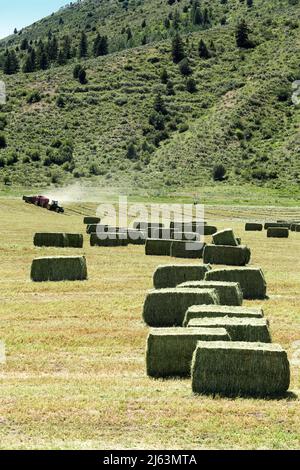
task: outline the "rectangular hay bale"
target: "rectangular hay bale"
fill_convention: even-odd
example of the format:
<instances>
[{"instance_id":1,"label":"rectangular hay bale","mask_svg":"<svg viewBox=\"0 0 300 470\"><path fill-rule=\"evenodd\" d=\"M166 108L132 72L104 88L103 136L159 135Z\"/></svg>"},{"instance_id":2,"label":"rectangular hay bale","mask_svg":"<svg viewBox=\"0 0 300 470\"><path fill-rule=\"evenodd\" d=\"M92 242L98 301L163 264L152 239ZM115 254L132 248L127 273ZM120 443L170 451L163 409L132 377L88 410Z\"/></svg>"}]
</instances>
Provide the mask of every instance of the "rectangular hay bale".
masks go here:
<instances>
[{"instance_id":1,"label":"rectangular hay bale","mask_svg":"<svg viewBox=\"0 0 300 470\"><path fill-rule=\"evenodd\" d=\"M205 278L206 281L211 281L238 282L240 285L243 292L244 299L252 300L257 299L265 299L267 287L265 278L263 273L260 268L251 267L244 267L240 268L232 268L218 269L212 270L206 273Z\"/></svg>"},{"instance_id":2,"label":"rectangular hay bale","mask_svg":"<svg viewBox=\"0 0 300 470\"><path fill-rule=\"evenodd\" d=\"M47 247L70 248L83 248L83 234L57 233L46 233L42 232L34 234L34 246L41 247Z\"/></svg>"},{"instance_id":3,"label":"rectangular hay bale","mask_svg":"<svg viewBox=\"0 0 300 470\"><path fill-rule=\"evenodd\" d=\"M240 284L236 282L212 281L205 281L188 281L180 284L176 287L183 288L191 288L208 289L213 288L218 292L220 301L220 305L237 306L241 306L243 302L243 293L241 289Z\"/></svg>"},{"instance_id":4,"label":"rectangular hay bale","mask_svg":"<svg viewBox=\"0 0 300 470\"><path fill-rule=\"evenodd\" d=\"M202 258L205 245L204 243L196 241L186 241L174 240L171 245L170 253L171 257L177 258L190 259L200 259Z\"/></svg>"},{"instance_id":5,"label":"rectangular hay bale","mask_svg":"<svg viewBox=\"0 0 300 470\"><path fill-rule=\"evenodd\" d=\"M211 265L206 265L194 264L196 265L188 264L179 265L168 265L158 266L154 274L153 279L153 284L156 289L167 288L174 288L179 284L186 281L199 280L203 280L206 273L211 269Z\"/></svg>"},{"instance_id":6,"label":"rectangular hay bale","mask_svg":"<svg viewBox=\"0 0 300 470\"><path fill-rule=\"evenodd\" d=\"M31 280L35 282L58 281L66 281L87 280L87 271L86 258L83 256L71 257L49 257L37 258L33 260L31 268Z\"/></svg>"},{"instance_id":7,"label":"rectangular hay bale","mask_svg":"<svg viewBox=\"0 0 300 470\"><path fill-rule=\"evenodd\" d=\"M179 377L187 377L191 375L191 364L194 351L198 341L230 341L230 337L224 328L209 329L201 328L197 329L189 328L158 328L156 329L151 329L147 339L146 360L146 365L147 375L154 378Z\"/></svg>"},{"instance_id":8,"label":"rectangular hay bale","mask_svg":"<svg viewBox=\"0 0 300 470\"><path fill-rule=\"evenodd\" d=\"M161 289L149 291L146 297L143 309L143 319L146 324L152 327L163 327L182 326L185 314L188 308L193 305L214 304L219 304L219 297L215 289L202 290L198 289L187 289L171 288L169 289Z\"/></svg>"},{"instance_id":9,"label":"rectangular hay bale","mask_svg":"<svg viewBox=\"0 0 300 470\"><path fill-rule=\"evenodd\" d=\"M146 241L145 250L145 254L148 256L170 256L171 247L172 243L172 240L155 239L149 238Z\"/></svg>"},{"instance_id":10,"label":"rectangular hay bale","mask_svg":"<svg viewBox=\"0 0 300 470\"><path fill-rule=\"evenodd\" d=\"M198 342L192 361L192 389L195 394L220 394L226 396L263 396L282 395L288 390L290 381L290 369L287 355L280 345L275 344L236 342Z\"/></svg>"},{"instance_id":11,"label":"rectangular hay bale","mask_svg":"<svg viewBox=\"0 0 300 470\"><path fill-rule=\"evenodd\" d=\"M267 238L288 238L289 236L289 230L288 228L280 227L269 227L267 230Z\"/></svg>"},{"instance_id":12,"label":"rectangular hay bale","mask_svg":"<svg viewBox=\"0 0 300 470\"><path fill-rule=\"evenodd\" d=\"M236 238L232 229L224 229L226 230L219 231L212 235L214 245L218 245L237 246L238 246L238 243Z\"/></svg>"},{"instance_id":13,"label":"rectangular hay bale","mask_svg":"<svg viewBox=\"0 0 300 470\"><path fill-rule=\"evenodd\" d=\"M191 306L187 311L183 323L183 327L187 327L190 320L197 318L215 318L220 317L253 318L264 318L264 313L262 308L243 307L239 306L215 305L197 305L195 306Z\"/></svg>"},{"instance_id":14,"label":"rectangular hay bale","mask_svg":"<svg viewBox=\"0 0 300 470\"><path fill-rule=\"evenodd\" d=\"M101 221L102 220L98 217L93 217L87 216L89 217L85 217L83 222L85 226L86 225L95 225L100 223Z\"/></svg>"},{"instance_id":15,"label":"rectangular hay bale","mask_svg":"<svg viewBox=\"0 0 300 470\"><path fill-rule=\"evenodd\" d=\"M206 245L203 254L203 259L204 263L209 264L217 264L239 266L244 266L249 263L251 257L251 253L250 249L246 246L242 245L238 246L232 246L210 245Z\"/></svg>"},{"instance_id":16,"label":"rectangular hay bale","mask_svg":"<svg viewBox=\"0 0 300 470\"><path fill-rule=\"evenodd\" d=\"M245 231L262 231L263 229L263 224L259 223L255 223L249 222L245 224Z\"/></svg>"},{"instance_id":17,"label":"rectangular hay bale","mask_svg":"<svg viewBox=\"0 0 300 470\"><path fill-rule=\"evenodd\" d=\"M272 342L268 322L265 318L248 318L226 317L216 317L212 318L194 318L189 321L188 327L197 328L225 328L228 332L232 341L246 341L253 342L270 343Z\"/></svg>"}]
</instances>

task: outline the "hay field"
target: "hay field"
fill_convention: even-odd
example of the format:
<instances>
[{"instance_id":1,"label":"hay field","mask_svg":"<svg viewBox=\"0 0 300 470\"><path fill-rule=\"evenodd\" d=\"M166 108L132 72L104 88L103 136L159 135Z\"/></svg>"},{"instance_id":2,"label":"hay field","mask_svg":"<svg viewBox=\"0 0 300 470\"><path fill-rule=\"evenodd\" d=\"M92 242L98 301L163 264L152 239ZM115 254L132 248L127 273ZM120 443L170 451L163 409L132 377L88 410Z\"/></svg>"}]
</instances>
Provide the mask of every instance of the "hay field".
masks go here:
<instances>
[{"instance_id":1,"label":"hay field","mask_svg":"<svg viewBox=\"0 0 300 470\"><path fill-rule=\"evenodd\" d=\"M300 446L300 262L300 233L291 233L289 240L267 239L265 233L243 232L244 220L262 217L284 218L284 209L269 211L265 208L236 208L231 214L229 208L209 207L207 213L208 220L220 228L232 226L252 250L252 264L262 266L267 279L270 299L264 302L246 301L249 306L263 305L266 315L271 321L272 339L287 348L292 364L291 394L284 400L227 399L192 396L190 380L157 381L148 379L145 374L145 347L147 331L140 318L146 290L152 287L152 274L157 265L172 261L168 258L145 257L144 247L134 246L115 248L89 248L86 236L84 250L64 250L63 254L84 253L88 260L89 282L33 284L29 281L30 263L35 256L61 254L59 249L33 248L32 238L35 231L59 231L74 232L83 230L81 215L57 215L25 204L18 200L0 199L0 339L6 342L7 362L0 367L0 449L7 449L137 449L141 448L174 449L238 449L294 449ZM188 263L198 263L189 259Z\"/></svg>"}]
</instances>

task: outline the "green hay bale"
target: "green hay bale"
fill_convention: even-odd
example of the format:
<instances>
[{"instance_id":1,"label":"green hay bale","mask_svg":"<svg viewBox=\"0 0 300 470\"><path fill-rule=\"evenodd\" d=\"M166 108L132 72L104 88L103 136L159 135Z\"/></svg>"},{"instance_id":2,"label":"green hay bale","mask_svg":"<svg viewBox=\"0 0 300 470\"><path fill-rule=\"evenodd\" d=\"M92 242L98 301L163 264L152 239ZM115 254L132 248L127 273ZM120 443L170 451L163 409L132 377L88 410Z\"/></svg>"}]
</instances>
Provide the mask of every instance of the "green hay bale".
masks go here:
<instances>
[{"instance_id":1,"label":"green hay bale","mask_svg":"<svg viewBox=\"0 0 300 470\"><path fill-rule=\"evenodd\" d=\"M207 272L205 276L205 281L214 281L235 282L239 283L243 292L244 299L250 299L248 300L259 299L266 299L266 291L267 287L265 278L263 273L261 269L252 267L250 268L246 267L244 268L236 268L218 269Z\"/></svg>"},{"instance_id":2,"label":"green hay bale","mask_svg":"<svg viewBox=\"0 0 300 470\"><path fill-rule=\"evenodd\" d=\"M171 245L170 255L175 258L192 259L201 259L203 255L203 251L205 246L205 244L201 242L187 241L174 240Z\"/></svg>"},{"instance_id":3,"label":"green hay bale","mask_svg":"<svg viewBox=\"0 0 300 470\"><path fill-rule=\"evenodd\" d=\"M36 233L34 237L34 245L38 247L49 247L70 248L83 248L83 234L52 233Z\"/></svg>"},{"instance_id":4,"label":"green hay bale","mask_svg":"<svg viewBox=\"0 0 300 470\"><path fill-rule=\"evenodd\" d=\"M153 239L149 238L146 240L145 253L148 256L170 256L171 247L172 243L172 240Z\"/></svg>"},{"instance_id":5,"label":"green hay bale","mask_svg":"<svg viewBox=\"0 0 300 470\"><path fill-rule=\"evenodd\" d=\"M239 283L233 282L211 281L205 281L188 281L180 284L176 287L184 288L215 289L218 293L220 301L220 305L237 306L241 306L243 302L243 294Z\"/></svg>"},{"instance_id":6,"label":"green hay bale","mask_svg":"<svg viewBox=\"0 0 300 470\"><path fill-rule=\"evenodd\" d=\"M204 230L204 235L207 236L215 234L218 230L217 227L213 226L211 226L205 225Z\"/></svg>"},{"instance_id":7,"label":"green hay bale","mask_svg":"<svg viewBox=\"0 0 300 470\"><path fill-rule=\"evenodd\" d=\"M226 246L210 245L206 245L204 249L203 255L203 259L204 263L209 264L217 264L239 266L244 266L249 263L251 255L250 249L247 247L242 245L234 247L235 246Z\"/></svg>"},{"instance_id":8,"label":"green hay bale","mask_svg":"<svg viewBox=\"0 0 300 470\"><path fill-rule=\"evenodd\" d=\"M289 236L289 230L288 228L278 227L271 227L267 229L267 237L270 238L288 238Z\"/></svg>"},{"instance_id":9,"label":"green hay bale","mask_svg":"<svg viewBox=\"0 0 300 470\"><path fill-rule=\"evenodd\" d=\"M61 248L65 247L65 234L63 233L36 233L34 236L34 241L33 239L34 246L39 247L61 247Z\"/></svg>"},{"instance_id":10,"label":"green hay bale","mask_svg":"<svg viewBox=\"0 0 300 470\"><path fill-rule=\"evenodd\" d=\"M82 256L83 257L57 257L37 258L33 260L31 268L31 280L35 282L54 281L68 281L87 280L87 273L86 258Z\"/></svg>"},{"instance_id":11,"label":"green hay bale","mask_svg":"<svg viewBox=\"0 0 300 470\"><path fill-rule=\"evenodd\" d=\"M194 393L201 394L219 394L227 396L255 396L282 395L288 390L290 381L290 369L287 355L280 345L275 344L235 342L198 342L197 347L194 353L192 363L192 389Z\"/></svg>"},{"instance_id":12,"label":"green hay bale","mask_svg":"<svg viewBox=\"0 0 300 470\"><path fill-rule=\"evenodd\" d=\"M96 225L100 223L101 221L101 219L97 217L85 217L83 222L85 226L86 225Z\"/></svg>"},{"instance_id":13,"label":"green hay bale","mask_svg":"<svg viewBox=\"0 0 300 470\"><path fill-rule=\"evenodd\" d=\"M188 328L225 328L229 334L232 341L246 341L253 342L270 343L272 342L268 322L265 318L247 318L225 317L215 317L213 318L194 318L189 321Z\"/></svg>"},{"instance_id":14,"label":"green hay bale","mask_svg":"<svg viewBox=\"0 0 300 470\"><path fill-rule=\"evenodd\" d=\"M83 248L83 235L81 234L74 234L66 233L65 236L65 247L72 248Z\"/></svg>"},{"instance_id":15,"label":"green hay bale","mask_svg":"<svg viewBox=\"0 0 300 470\"><path fill-rule=\"evenodd\" d=\"M212 304L219 304L219 297L215 289L202 290L198 289L186 289L172 288L170 289L162 289L149 291L146 297L143 310L143 318L146 324L153 327L161 327L182 326L185 314L189 307L193 305Z\"/></svg>"},{"instance_id":16,"label":"green hay bale","mask_svg":"<svg viewBox=\"0 0 300 470\"><path fill-rule=\"evenodd\" d=\"M291 224L287 222L282 223L274 222L268 222L264 224L264 229L267 230L270 228L277 227L290 229Z\"/></svg>"},{"instance_id":17,"label":"green hay bale","mask_svg":"<svg viewBox=\"0 0 300 470\"><path fill-rule=\"evenodd\" d=\"M155 378L178 377L187 377L191 375L191 364L194 351L198 341L230 341L230 337L224 328L195 329L191 328L158 328L150 331L147 341L146 362L147 375Z\"/></svg>"},{"instance_id":18,"label":"green hay bale","mask_svg":"<svg viewBox=\"0 0 300 470\"><path fill-rule=\"evenodd\" d=\"M245 231L262 231L263 229L263 225L260 223L246 223L245 226Z\"/></svg>"},{"instance_id":19,"label":"green hay bale","mask_svg":"<svg viewBox=\"0 0 300 470\"><path fill-rule=\"evenodd\" d=\"M199 280L203 280L206 273L211 269L211 265L166 265L162 266L158 266L154 274L153 281L155 289L168 288L174 288L179 284L186 281Z\"/></svg>"},{"instance_id":20,"label":"green hay bale","mask_svg":"<svg viewBox=\"0 0 300 470\"><path fill-rule=\"evenodd\" d=\"M293 223L291 226L291 231L298 232L300 232L300 223Z\"/></svg>"},{"instance_id":21,"label":"green hay bale","mask_svg":"<svg viewBox=\"0 0 300 470\"><path fill-rule=\"evenodd\" d=\"M216 245L238 246L238 243L232 229L226 229L215 233L212 237L213 239L213 243Z\"/></svg>"},{"instance_id":22,"label":"green hay bale","mask_svg":"<svg viewBox=\"0 0 300 470\"><path fill-rule=\"evenodd\" d=\"M120 233L110 234L104 239L98 237L97 233L92 233L90 237L90 245L93 247L115 247L128 246L128 241L127 234L125 233Z\"/></svg>"},{"instance_id":23,"label":"green hay bale","mask_svg":"<svg viewBox=\"0 0 300 470\"><path fill-rule=\"evenodd\" d=\"M195 318L215 318L220 317L253 318L264 318L264 311L260 308L253 308L236 306L216 305L198 305L196 306L191 306L187 311L184 318L183 327L188 327L189 321Z\"/></svg>"}]
</instances>

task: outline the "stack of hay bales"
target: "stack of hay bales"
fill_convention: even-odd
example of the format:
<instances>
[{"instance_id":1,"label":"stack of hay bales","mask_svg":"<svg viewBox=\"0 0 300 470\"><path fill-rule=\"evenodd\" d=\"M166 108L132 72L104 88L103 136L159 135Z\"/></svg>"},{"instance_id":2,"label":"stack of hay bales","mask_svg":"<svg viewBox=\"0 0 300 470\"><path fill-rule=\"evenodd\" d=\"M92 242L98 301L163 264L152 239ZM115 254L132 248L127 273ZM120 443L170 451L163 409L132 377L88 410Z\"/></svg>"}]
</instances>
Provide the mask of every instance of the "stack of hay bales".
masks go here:
<instances>
[{"instance_id":1,"label":"stack of hay bales","mask_svg":"<svg viewBox=\"0 0 300 470\"><path fill-rule=\"evenodd\" d=\"M225 317L217 317L213 318L195 318L190 320L187 326L193 328L225 328L229 335L232 341L256 342L267 343L271 343L271 338L268 321L263 318L247 318Z\"/></svg>"},{"instance_id":2,"label":"stack of hay bales","mask_svg":"<svg viewBox=\"0 0 300 470\"><path fill-rule=\"evenodd\" d=\"M235 282L208 281L187 281L176 286L179 288L215 289L218 293L221 305L234 306L241 306L243 302L243 294L239 283Z\"/></svg>"},{"instance_id":3,"label":"stack of hay bales","mask_svg":"<svg viewBox=\"0 0 300 470\"><path fill-rule=\"evenodd\" d=\"M262 231L263 229L263 225L260 223L253 223L249 222L245 224L245 231Z\"/></svg>"},{"instance_id":4,"label":"stack of hay bales","mask_svg":"<svg viewBox=\"0 0 300 470\"><path fill-rule=\"evenodd\" d=\"M231 265L240 266L244 266L249 263L251 255L250 249L247 247L239 244L241 241L236 238L234 234L232 229L226 229L221 231L214 233L213 236L213 244L207 245L204 250L203 257L204 263L214 264Z\"/></svg>"},{"instance_id":5,"label":"stack of hay bales","mask_svg":"<svg viewBox=\"0 0 300 470\"><path fill-rule=\"evenodd\" d=\"M168 265L158 266L154 274L153 279L154 289L170 288L175 288L177 285L187 281L200 281L204 279L206 272L212 269L210 265L190 264L186 265Z\"/></svg>"},{"instance_id":6,"label":"stack of hay bales","mask_svg":"<svg viewBox=\"0 0 300 470\"><path fill-rule=\"evenodd\" d=\"M191 372L191 367L192 357L198 341L229 341L230 337L224 328L157 328L150 331L147 341L146 362L147 373L150 377L161 378L172 377L176 376L183 377L190 376Z\"/></svg>"},{"instance_id":7,"label":"stack of hay bales","mask_svg":"<svg viewBox=\"0 0 300 470\"><path fill-rule=\"evenodd\" d=\"M170 222L170 229L180 232L186 232L203 233L205 227L207 223L203 220L200 220L196 221L176 221Z\"/></svg>"},{"instance_id":8,"label":"stack of hay bales","mask_svg":"<svg viewBox=\"0 0 300 470\"><path fill-rule=\"evenodd\" d=\"M34 246L39 247L49 247L70 248L83 248L83 234L55 233L36 233L34 237Z\"/></svg>"},{"instance_id":9,"label":"stack of hay bales","mask_svg":"<svg viewBox=\"0 0 300 470\"><path fill-rule=\"evenodd\" d=\"M148 293L145 300L143 311L143 317L144 321L148 326L155 327L163 327L182 326L185 314L189 307L193 305L214 304L219 304L219 297L217 291L214 289L204 289L170 288L168 289L163 289L153 290Z\"/></svg>"},{"instance_id":10,"label":"stack of hay bales","mask_svg":"<svg viewBox=\"0 0 300 470\"><path fill-rule=\"evenodd\" d=\"M250 300L259 299L265 299L267 287L265 278L263 273L261 269L253 267L249 268L245 267L243 268L232 268L218 269L212 270L207 272L205 276L205 281L212 281L235 282L239 283L243 292L244 299Z\"/></svg>"},{"instance_id":11,"label":"stack of hay bales","mask_svg":"<svg viewBox=\"0 0 300 470\"><path fill-rule=\"evenodd\" d=\"M83 255L82 257L53 257L37 258L33 260L31 268L31 280L35 282L58 281L68 281L87 280L87 270L86 259Z\"/></svg>"},{"instance_id":12,"label":"stack of hay bales","mask_svg":"<svg viewBox=\"0 0 300 470\"><path fill-rule=\"evenodd\" d=\"M288 228L280 227L269 227L267 230L267 237L270 238L288 238L289 236L289 230Z\"/></svg>"},{"instance_id":13,"label":"stack of hay bales","mask_svg":"<svg viewBox=\"0 0 300 470\"><path fill-rule=\"evenodd\" d=\"M247 318L251 319L255 318L262 319L264 316L264 311L260 308L256 308L236 306L218 305L203 305L199 306L191 306L187 311L183 323L183 327L187 327L191 319L216 318L224 317L231 318L231 317L238 318Z\"/></svg>"},{"instance_id":14,"label":"stack of hay bales","mask_svg":"<svg viewBox=\"0 0 300 470\"><path fill-rule=\"evenodd\" d=\"M247 342L231 342L223 341L217 342L206 341L202 342L198 342L197 347L194 353L192 365L192 389L194 393L201 394L221 394L227 396L257 396L282 395L288 390L290 381L290 372L289 363L286 352L282 349L280 345L263 343Z\"/></svg>"}]
</instances>

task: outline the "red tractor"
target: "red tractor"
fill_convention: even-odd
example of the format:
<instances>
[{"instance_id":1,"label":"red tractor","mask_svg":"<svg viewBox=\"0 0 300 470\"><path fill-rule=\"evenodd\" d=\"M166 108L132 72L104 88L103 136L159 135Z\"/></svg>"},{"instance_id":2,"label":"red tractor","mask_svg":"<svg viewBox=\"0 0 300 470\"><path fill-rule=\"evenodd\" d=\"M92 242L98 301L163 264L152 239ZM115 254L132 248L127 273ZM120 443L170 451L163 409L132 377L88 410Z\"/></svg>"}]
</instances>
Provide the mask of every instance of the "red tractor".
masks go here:
<instances>
[{"instance_id":1,"label":"red tractor","mask_svg":"<svg viewBox=\"0 0 300 470\"><path fill-rule=\"evenodd\" d=\"M64 208L60 206L59 207L58 201L51 201L50 203L50 199L44 196L39 195L37 196L23 196L23 200L27 203L36 205L36 206L44 208L51 211L55 211L57 213L64 213Z\"/></svg>"}]
</instances>

